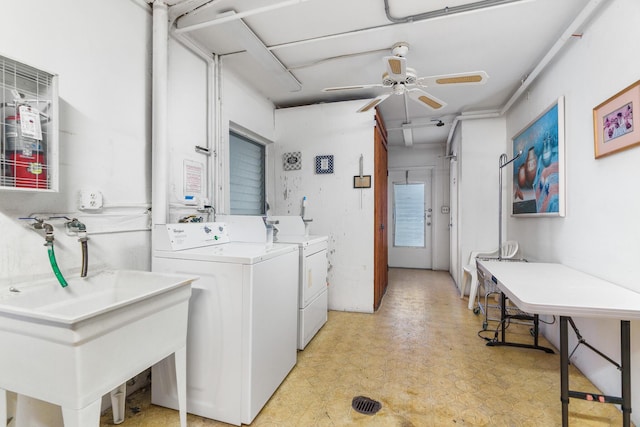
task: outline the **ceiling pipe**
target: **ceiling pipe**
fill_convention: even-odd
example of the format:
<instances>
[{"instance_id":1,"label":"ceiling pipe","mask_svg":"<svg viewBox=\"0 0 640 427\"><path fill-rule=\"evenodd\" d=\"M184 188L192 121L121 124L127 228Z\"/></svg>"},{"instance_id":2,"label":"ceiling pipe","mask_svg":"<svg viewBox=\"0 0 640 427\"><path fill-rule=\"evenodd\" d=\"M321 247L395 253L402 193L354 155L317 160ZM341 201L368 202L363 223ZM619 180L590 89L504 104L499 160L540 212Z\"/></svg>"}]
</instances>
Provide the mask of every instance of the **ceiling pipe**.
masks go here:
<instances>
[{"instance_id":1,"label":"ceiling pipe","mask_svg":"<svg viewBox=\"0 0 640 427\"><path fill-rule=\"evenodd\" d=\"M396 23L405 23L435 18L465 12L473 11L522 1L526 0L486 0L458 6L448 7L438 10L402 17L395 17L391 15L389 5L389 0L384 0L385 11L387 19L391 22Z\"/></svg>"},{"instance_id":2,"label":"ceiling pipe","mask_svg":"<svg viewBox=\"0 0 640 427\"><path fill-rule=\"evenodd\" d=\"M446 143L446 149L445 151L447 156L451 156L455 157L451 151L451 143L458 123L463 120L476 119L480 119L493 118L500 117L501 113L499 112L490 112L486 113L476 113L462 114L455 117L452 122L448 135Z\"/></svg>"},{"instance_id":3,"label":"ceiling pipe","mask_svg":"<svg viewBox=\"0 0 640 427\"><path fill-rule=\"evenodd\" d=\"M565 45L593 16L600 5L611 0L591 0L580 12L530 74L523 81L521 85L502 108L499 112L484 114L462 114L456 117L452 123L446 144L446 154L451 157L451 144L457 125L461 120L472 119L481 119L486 118L499 117L505 114L517 100L529 87L538 76L549 64L562 49Z\"/></svg>"},{"instance_id":4,"label":"ceiling pipe","mask_svg":"<svg viewBox=\"0 0 640 427\"><path fill-rule=\"evenodd\" d=\"M387 24L369 27L356 30L333 34L323 36L284 43L267 47L270 50L292 47L320 41L329 40L357 34L363 34L388 28L397 24L401 24L441 17L463 12L468 12L510 3L530 0L490 0L478 2L472 4L441 9L442 10L428 12L401 18L390 16L388 0L384 0L385 13L391 24Z\"/></svg>"}]
</instances>

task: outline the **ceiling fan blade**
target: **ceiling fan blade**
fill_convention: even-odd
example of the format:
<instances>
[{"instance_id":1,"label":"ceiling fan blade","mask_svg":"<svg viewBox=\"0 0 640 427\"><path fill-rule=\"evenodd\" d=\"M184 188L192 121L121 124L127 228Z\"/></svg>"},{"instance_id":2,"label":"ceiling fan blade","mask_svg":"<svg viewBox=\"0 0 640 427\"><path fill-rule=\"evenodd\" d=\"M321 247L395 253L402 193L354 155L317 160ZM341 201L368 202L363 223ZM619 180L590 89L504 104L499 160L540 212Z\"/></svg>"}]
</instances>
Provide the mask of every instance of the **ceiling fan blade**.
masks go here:
<instances>
[{"instance_id":1,"label":"ceiling fan blade","mask_svg":"<svg viewBox=\"0 0 640 427\"><path fill-rule=\"evenodd\" d=\"M453 74L434 76L424 77L418 79L418 84L424 86L447 85L474 85L486 83L489 77L487 73L483 71L470 72Z\"/></svg>"},{"instance_id":2,"label":"ceiling fan blade","mask_svg":"<svg viewBox=\"0 0 640 427\"><path fill-rule=\"evenodd\" d=\"M378 96L372 100L356 111L359 113L368 111L375 107L385 100L391 95L389 94L384 94Z\"/></svg>"},{"instance_id":3,"label":"ceiling fan blade","mask_svg":"<svg viewBox=\"0 0 640 427\"><path fill-rule=\"evenodd\" d=\"M406 59L402 57L394 56L388 56L384 58L384 61L388 75L393 79L398 82L406 80Z\"/></svg>"},{"instance_id":4,"label":"ceiling fan blade","mask_svg":"<svg viewBox=\"0 0 640 427\"><path fill-rule=\"evenodd\" d=\"M353 90L364 89L376 87L383 87L383 85L381 84L367 84L363 85L344 86L338 87L331 87L322 89L323 92L332 92L336 91Z\"/></svg>"},{"instance_id":5,"label":"ceiling fan blade","mask_svg":"<svg viewBox=\"0 0 640 427\"><path fill-rule=\"evenodd\" d=\"M428 108L434 110L438 110L448 105L444 102L435 97L419 89L414 88L407 91L411 99Z\"/></svg>"}]
</instances>

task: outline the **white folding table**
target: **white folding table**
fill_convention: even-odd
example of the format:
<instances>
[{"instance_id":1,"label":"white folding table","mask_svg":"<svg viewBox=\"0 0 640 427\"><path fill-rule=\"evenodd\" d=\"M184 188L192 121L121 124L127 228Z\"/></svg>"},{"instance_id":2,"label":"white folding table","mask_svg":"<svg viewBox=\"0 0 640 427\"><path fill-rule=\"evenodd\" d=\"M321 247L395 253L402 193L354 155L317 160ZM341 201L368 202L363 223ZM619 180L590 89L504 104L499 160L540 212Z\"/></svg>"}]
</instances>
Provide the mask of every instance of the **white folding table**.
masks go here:
<instances>
[{"instance_id":1,"label":"white folding table","mask_svg":"<svg viewBox=\"0 0 640 427\"><path fill-rule=\"evenodd\" d=\"M568 427L568 410L569 398L574 398L621 405L623 414L623 426L630 427L631 401L630 320L640 320L640 293L631 290L573 269L561 264L524 262L516 263L504 262L496 260L478 260L478 266L498 287L503 295L503 307L505 298L511 300L519 309L529 313L555 315L560 316L561 390L562 414L562 426ZM621 326L621 364L617 364L600 352L589 346L594 351L616 365L621 372L622 384L620 397L593 394L569 390L569 382L568 323L572 325L581 340L571 316L590 318L600 318L619 319Z\"/></svg>"}]
</instances>

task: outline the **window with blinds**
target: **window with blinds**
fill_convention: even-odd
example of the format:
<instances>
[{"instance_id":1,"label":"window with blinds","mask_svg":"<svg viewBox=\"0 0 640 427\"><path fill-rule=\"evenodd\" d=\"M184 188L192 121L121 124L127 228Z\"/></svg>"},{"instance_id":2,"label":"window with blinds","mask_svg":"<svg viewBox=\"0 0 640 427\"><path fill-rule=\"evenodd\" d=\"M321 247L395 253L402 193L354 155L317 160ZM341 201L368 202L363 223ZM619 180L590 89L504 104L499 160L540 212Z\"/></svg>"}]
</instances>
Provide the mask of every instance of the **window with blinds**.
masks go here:
<instances>
[{"instance_id":1,"label":"window with blinds","mask_svg":"<svg viewBox=\"0 0 640 427\"><path fill-rule=\"evenodd\" d=\"M393 189L394 193L394 246L399 247L425 247L424 203L424 184L420 183L412 183L402 184L394 183Z\"/></svg>"},{"instance_id":2,"label":"window with blinds","mask_svg":"<svg viewBox=\"0 0 640 427\"><path fill-rule=\"evenodd\" d=\"M230 193L230 213L237 215L265 215L265 146L236 133L230 131L229 144Z\"/></svg>"}]
</instances>

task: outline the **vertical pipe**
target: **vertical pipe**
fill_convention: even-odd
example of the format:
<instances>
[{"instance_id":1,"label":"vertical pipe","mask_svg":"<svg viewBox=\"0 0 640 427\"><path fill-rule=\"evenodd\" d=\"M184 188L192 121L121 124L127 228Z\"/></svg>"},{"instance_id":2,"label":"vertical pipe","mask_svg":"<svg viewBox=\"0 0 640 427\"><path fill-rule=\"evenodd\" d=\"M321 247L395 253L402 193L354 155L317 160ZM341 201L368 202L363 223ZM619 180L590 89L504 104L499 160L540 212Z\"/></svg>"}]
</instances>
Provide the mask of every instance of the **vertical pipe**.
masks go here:
<instances>
[{"instance_id":1,"label":"vertical pipe","mask_svg":"<svg viewBox=\"0 0 640 427\"><path fill-rule=\"evenodd\" d=\"M621 342L621 354L622 388L621 392L623 401L622 405L623 419L623 426L626 427L630 426L631 404L632 404L631 393L631 365L630 332L630 321L626 320L620 320Z\"/></svg>"},{"instance_id":2,"label":"vertical pipe","mask_svg":"<svg viewBox=\"0 0 640 427\"><path fill-rule=\"evenodd\" d=\"M218 86L218 56L206 51L206 49L184 35L171 30L174 26L170 21L169 26L169 34L186 48L205 61L207 69L206 88L207 86L207 114L206 133L207 143L206 147L210 150L210 155L206 159L206 195L214 208L217 208L218 204L216 199L218 178L215 174L216 169L216 161L219 150L217 130L219 127L218 121L219 110L217 102ZM215 209L213 213L213 218L209 217L208 221L212 220L215 221Z\"/></svg>"},{"instance_id":3,"label":"vertical pipe","mask_svg":"<svg viewBox=\"0 0 640 427\"><path fill-rule=\"evenodd\" d=\"M502 216L503 206L502 173L502 169L507 160L507 155L503 153L499 158L499 202L498 207L499 211L498 218L499 223L498 232L498 259L501 260L502 258L502 241L503 243L502 232L503 225Z\"/></svg>"},{"instance_id":4,"label":"vertical pipe","mask_svg":"<svg viewBox=\"0 0 640 427\"><path fill-rule=\"evenodd\" d=\"M561 393L562 415L562 427L568 427L568 416L569 394L569 367L568 344L568 321L569 317L565 316L560 316L560 361Z\"/></svg>"},{"instance_id":5,"label":"vertical pipe","mask_svg":"<svg viewBox=\"0 0 640 427\"><path fill-rule=\"evenodd\" d=\"M153 5L153 22L152 37L153 41L152 52L152 210L152 219L154 227L159 224L166 224L168 211L168 200L167 196L168 182L168 155L167 126L168 104L167 98L168 56L168 6L161 0L154 0Z\"/></svg>"},{"instance_id":6,"label":"vertical pipe","mask_svg":"<svg viewBox=\"0 0 640 427\"><path fill-rule=\"evenodd\" d=\"M223 120L222 116L223 100L223 82L221 57L217 54L214 58L215 64L215 129L214 149L216 154L214 161L214 183L216 187L214 193L216 212L227 212L227 208L223 196L221 189L226 181L223 175L224 171L220 164L220 159L222 155L223 139Z\"/></svg>"}]
</instances>

